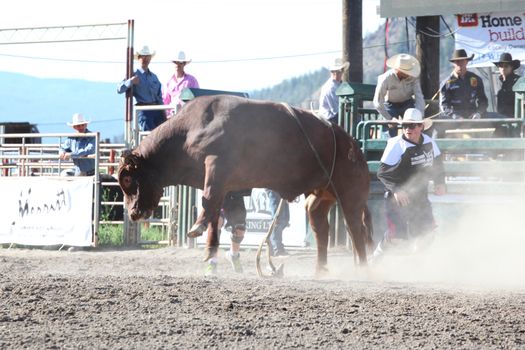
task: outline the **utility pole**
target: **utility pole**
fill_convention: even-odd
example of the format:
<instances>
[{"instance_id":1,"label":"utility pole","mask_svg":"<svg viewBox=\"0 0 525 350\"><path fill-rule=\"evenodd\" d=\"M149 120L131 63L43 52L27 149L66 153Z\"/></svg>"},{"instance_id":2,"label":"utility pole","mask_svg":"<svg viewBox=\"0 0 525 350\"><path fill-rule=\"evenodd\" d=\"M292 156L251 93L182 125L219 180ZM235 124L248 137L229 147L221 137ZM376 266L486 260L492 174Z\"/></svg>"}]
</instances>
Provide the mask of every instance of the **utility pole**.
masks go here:
<instances>
[{"instance_id":1,"label":"utility pole","mask_svg":"<svg viewBox=\"0 0 525 350\"><path fill-rule=\"evenodd\" d=\"M349 68L343 77L343 80L348 81L362 83L363 81L363 51L362 28L362 0L343 0L343 13L342 17L343 21L343 60L350 62L350 66Z\"/></svg>"},{"instance_id":2,"label":"utility pole","mask_svg":"<svg viewBox=\"0 0 525 350\"><path fill-rule=\"evenodd\" d=\"M440 31L440 16L424 16L416 18L416 55L421 65L421 73L420 77L422 92L425 99L430 99L434 97L439 88L439 75L440 39L439 35Z\"/></svg>"}]
</instances>

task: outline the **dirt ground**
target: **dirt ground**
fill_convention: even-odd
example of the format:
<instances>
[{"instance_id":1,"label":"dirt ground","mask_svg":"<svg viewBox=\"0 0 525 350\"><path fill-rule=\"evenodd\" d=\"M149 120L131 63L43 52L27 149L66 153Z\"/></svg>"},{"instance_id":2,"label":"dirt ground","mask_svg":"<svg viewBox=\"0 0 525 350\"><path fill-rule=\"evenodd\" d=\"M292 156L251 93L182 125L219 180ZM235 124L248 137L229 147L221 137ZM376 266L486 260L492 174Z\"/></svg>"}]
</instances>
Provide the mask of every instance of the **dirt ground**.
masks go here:
<instances>
[{"instance_id":1,"label":"dirt ground","mask_svg":"<svg viewBox=\"0 0 525 350\"><path fill-rule=\"evenodd\" d=\"M381 263L364 268L355 268L350 253L343 249L331 250L329 257L330 276L314 279L315 250L294 250L290 257L283 258L285 276L281 279L260 279L255 272L255 250L244 249L242 253L244 273L235 275L221 250L218 277L203 277L202 249L169 248L126 250L56 251L33 249L0 249L0 349L7 349L274 349L306 348L319 349L383 348L388 349L418 348L429 349L525 349L525 278L500 278L487 285L486 279L469 278L452 272L450 259L431 269L425 260L416 261L403 255L387 256ZM494 280L502 271L487 275Z\"/></svg>"}]
</instances>

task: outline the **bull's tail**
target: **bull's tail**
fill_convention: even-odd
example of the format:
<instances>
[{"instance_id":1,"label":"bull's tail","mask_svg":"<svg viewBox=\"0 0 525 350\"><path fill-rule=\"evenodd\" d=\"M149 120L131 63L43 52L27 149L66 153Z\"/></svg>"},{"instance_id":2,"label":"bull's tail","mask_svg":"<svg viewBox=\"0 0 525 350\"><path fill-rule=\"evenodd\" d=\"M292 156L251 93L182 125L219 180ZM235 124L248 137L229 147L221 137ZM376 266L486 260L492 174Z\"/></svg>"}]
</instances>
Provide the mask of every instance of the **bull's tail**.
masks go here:
<instances>
[{"instance_id":1,"label":"bull's tail","mask_svg":"<svg viewBox=\"0 0 525 350\"><path fill-rule=\"evenodd\" d=\"M372 217L369 209L367 205L366 205L363 211L362 219L363 227L363 233L365 236L365 242L368 249L368 251L372 251L375 247L375 245L373 239L373 228Z\"/></svg>"}]
</instances>

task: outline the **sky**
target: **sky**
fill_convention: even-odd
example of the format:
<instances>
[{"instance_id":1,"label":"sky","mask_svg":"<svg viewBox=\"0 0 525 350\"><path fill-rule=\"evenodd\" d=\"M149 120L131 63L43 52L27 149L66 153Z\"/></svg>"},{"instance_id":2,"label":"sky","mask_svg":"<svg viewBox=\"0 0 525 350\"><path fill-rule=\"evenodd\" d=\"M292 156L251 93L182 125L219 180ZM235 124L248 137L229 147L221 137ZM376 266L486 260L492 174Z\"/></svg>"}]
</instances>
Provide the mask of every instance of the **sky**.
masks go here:
<instances>
[{"instance_id":1,"label":"sky","mask_svg":"<svg viewBox=\"0 0 525 350\"><path fill-rule=\"evenodd\" d=\"M202 88L233 91L248 91L272 86L286 79L308 73L330 65L342 52L342 0L151 0L147 1L127 0L92 0L88 1L54 0L17 0L0 12L0 29L25 28L92 24L125 23L130 19L135 20L134 43L136 51L146 44L157 52L149 68L165 83L174 72L174 65L171 61L181 49L193 60L185 70L197 78ZM0 44L0 71L15 72L38 77L67 78L109 82L120 82L125 76L126 39L75 43L7 45ZM31 39L32 40L63 38L65 32L58 30L21 31L3 30L0 34L0 43ZM384 20L375 13L380 0L363 0L363 34L374 31ZM126 37L127 26L113 27L111 33L115 36ZM86 33L86 29L79 29L77 33Z\"/></svg>"}]
</instances>

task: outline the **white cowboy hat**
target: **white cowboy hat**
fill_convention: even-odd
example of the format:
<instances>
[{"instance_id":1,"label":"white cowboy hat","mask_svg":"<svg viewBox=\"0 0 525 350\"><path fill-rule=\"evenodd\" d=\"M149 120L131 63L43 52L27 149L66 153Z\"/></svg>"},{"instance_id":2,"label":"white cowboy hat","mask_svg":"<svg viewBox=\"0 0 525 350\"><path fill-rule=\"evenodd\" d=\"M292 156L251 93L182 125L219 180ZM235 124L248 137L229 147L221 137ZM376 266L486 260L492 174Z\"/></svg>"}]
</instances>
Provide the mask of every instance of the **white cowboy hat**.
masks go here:
<instances>
[{"instance_id":1,"label":"white cowboy hat","mask_svg":"<svg viewBox=\"0 0 525 350\"><path fill-rule=\"evenodd\" d=\"M415 78L419 77L420 73L420 65L417 59L412 56L408 54L398 54L391 57L387 60L386 65L391 68L398 70L410 76Z\"/></svg>"},{"instance_id":2,"label":"white cowboy hat","mask_svg":"<svg viewBox=\"0 0 525 350\"><path fill-rule=\"evenodd\" d=\"M135 52L134 56L137 58L140 56L155 56L155 50L152 50L148 47L150 46L145 45L139 50Z\"/></svg>"},{"instance_id":3,"label":"white cowboy hat","mask_svg":"<svg viewBox=\"0 0 525 350\"><path fill-rule=\"evenodd\" d=\"M403 124L423 124L424 128L424 130L426 130L432 126L432 120L428 118L423 118L423 116L421 112L417 109L413 108L408 108L404 113L403 118L401 119L393 118L392 120L402 125Z\"/></svg>"},{"instance_id":4,"label":"white cowboy hat","mask_svg":"<svg viewBox=\"0 0 525 350\"><path fill-rule=\"evenodd\" d=\"M191 58L188 58L185 53L184 51L179 51L176 57L171 60L173 62L182 62L189 63L192 61Z\"/></svg>"},{"instance_id":5,"label":"white cowboy hat","mask_svg":"<svg viewBox=\"0 0 525 350\"><path fill-rule=\"evenodd\" d=\"M90 121L85 120L84 116L83 115L79 113L75 113L72 117L72 121L71 123L69 122L66 124L69 126L73 126L77 125L88 124Z\"/></svg>"},{"instance_id":6,"label":"white cowboy hat","mask_svg":"<svg viewBox=\"0 0 525 350\"><path fill-rule=\"evenodd\" d=\"M335 59L334 63L329 66L329 70L332 72L334 71L338 71L343 70L348 68L350 64L347 61L343 62L343 60L339 58L338 58L336 59Z\"/></svg>"}]
</instances>

